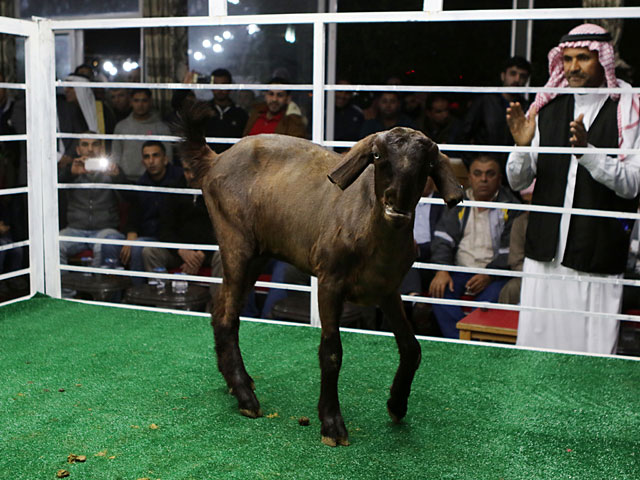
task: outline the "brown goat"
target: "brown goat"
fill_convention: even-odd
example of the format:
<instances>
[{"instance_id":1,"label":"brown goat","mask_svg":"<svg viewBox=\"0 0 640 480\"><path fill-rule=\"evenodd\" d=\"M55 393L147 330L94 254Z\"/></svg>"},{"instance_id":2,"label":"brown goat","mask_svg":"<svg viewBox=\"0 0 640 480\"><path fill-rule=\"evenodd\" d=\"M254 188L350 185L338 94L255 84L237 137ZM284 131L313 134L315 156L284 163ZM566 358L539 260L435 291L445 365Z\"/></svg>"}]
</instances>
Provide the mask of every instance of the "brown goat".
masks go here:
<instances>
[{"instance_id":1,"label":"brown goat","mask_svg":"<svg viewBox=\"0 0 640 480\"><path fill-rule=\"evenodd\" d=\"M342 357L339 323L344 301L379 306L390 320L400 354L400 361L387 404L390 417L397 422L405 416L412 381L421 359L420 347L405 316L398 288L415 257L413 234L414 212L428 177L432 176L446 203L452 207L462 199L461 189L445 156L440 153L435 143L418 131L401 127L367 136L342 157L304 139L271 134L244 138L224 153L217 155L206 145L202 126L210 112L204 104L197 104L184 115L183 161L193 169L200 184L219 243L223 269L223 283L215 299L212 317L218 366L238 404L241 414L258 418L262 413L254 391L254 382L245 369L238 342L239 313L250 290L270 257L281 259L318 278L318 300L322 327L319 354L321 373L321 392L318 405L322 440L327 445L348 445L348 435L340 410L337 386Z\"/></svg>"}]
</instances>

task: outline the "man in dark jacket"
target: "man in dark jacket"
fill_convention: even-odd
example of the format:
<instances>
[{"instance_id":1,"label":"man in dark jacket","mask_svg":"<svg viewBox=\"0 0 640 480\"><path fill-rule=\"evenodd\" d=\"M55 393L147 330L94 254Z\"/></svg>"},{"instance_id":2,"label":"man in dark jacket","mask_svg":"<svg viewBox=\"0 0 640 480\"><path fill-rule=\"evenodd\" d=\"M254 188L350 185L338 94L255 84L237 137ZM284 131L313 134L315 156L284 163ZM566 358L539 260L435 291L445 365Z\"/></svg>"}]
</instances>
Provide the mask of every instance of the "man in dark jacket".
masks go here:
<instances>
[{"instance_id":1,"label":"man in dark jacket","mask_svg":"<svg viewBox=\"0 0 640 480\"><path fill-rule=\"evenodd\" d=\"M202 195L195 194L173 194L167 199L165 209L160 218L159 233L159 240L163 242L202 244L215 244L215 237L212 225ZM142 252L145 271L152 271L157 268L162 267L168 270L178 268L184 273L196 275L203 265L210 265L212 251L204 251L197 249L170 249L155 247L145 247ZM183 175L173 187L180 188L196 188L194 184L194 174L190 167L183 162Z\"/></svg>"},{"instance_id":2,"label":"man in dark jacket","mask_svg":"<svg viewBox=\"0 0 640 480\"><path fill-rule=\"evenodd\" d=\"M67 207L67 227L61 231L59 235L116 239L124 239L124 235L117 230L120 222L119 199L116 190L98 189L70 189L66 191ZM76 148L77 157L71 163L61 167L58 174L60 183L126 183L126 179L117 165L105 158L103 141L91 138L81 138ZM87 249L93 249L93 266L103 265L103 259L111 258L115 260L119 257L120 246L70 242L60 242L60 263L66 265L68 257Z\"/></svg>"},{"instance_id":3,"label":"man in dark jacket","mask_svg":"<svg viewBox=\"0 0 640 480\"><path fill-rule=\"evenodd\" d=\"M401 111L402 103L399 92L394 91L381 93L378 102L378 114L374 119L365 120L361 127L360 136L362 138L374 133L390 129L399 126L413 128L417 128L413 120Z\"/></svg>"},{"instance_id":4,"label":"man in dark jacket","mask_svg":"<svg viewBox=\"0 0 640 480\"><path fill-rule=\"evenodd\" d=\"M482 145L513 145L514 141L505 118L505 112L510 102L518 102L524 106L529 105L522 95L514 93L490 93L479 96L473 103L463 122L461 135L463 143ZM526 59L516 56L507 60L500 74L501 86L508 87L515 87L524 86L528 81L531 71L531 65ZM503 185L509 188L508 182L505 173L506 156L497 157L500 162ZM468 166L473 159L473 155L464 155L463 159Z\"/></svg>"},{"instance_id":5,"label":"man in dark jacket","mask_svg":"<svg viewBox=\"0 0 640 480\"><path fill-rule=\"evenodd\" d=\"M213 99L209 102L213 113L212 117L208 119L205 125L205 137L232 138L238 138L242 137L249 116L245 110L234 103L230 95L230 90L213 89ZM175 90L172 99L172 104L175 110L171 123L178 119L182 108L190 95L194 95L193 90ZM233 84L232 76L228 69L219 68L213 71L209 81L213 84ZM231 147L234 143L213 143L208 145L217 153L222 153ZM183 83L196 83L198 75L195 71L190 71L184 76Z\"/></svg>"},{"instance_id":6,"label":"man in dark jacket","mask_svg":"<svg viewBox=\"0 0 640 480\"><path fill-rule=\"evenodd\" d=\"M431 245L432 263L477 268L508 269L509 238L513 221L518 213L498 208L472 208L461 206L444 212L436 228ZM502 287L508 278L494 278L486 274L475 274L458 272L438 271L431 283L429 290L430 295L437 298L457 299L465 293L475 296L475 300L480 301L496 302ZM492 157L483 153L472 162L469 173L470 187L465 193L465 199L477 201L516 203L516 198L509 190L501 186L500 164ZM464 315L460 306L433 305L433 311L445 337L458 338L459 333L456 324Z\"/></svg>"},{"instance_id":7,"label":"man in dark jacket","mask_svg":"<svg viewBox=\"0 0 640 480\"><path fill-rule=\"evenodd\" d=\"M352 102L354 94L352 91L343 91L337 90L335 94L334 139L337 141L358 141L360 138L360 132L364 119L364 115L361 109ZM350 85L350 82L346 80L339 80L336 84ZM345 149L335 150L338 151L344 151Z\"/></svg>"},{"instance_id":8,"label":"man in dark jacket","mask_svg":"<svg viewBox=\"0 0 640 480\"><path fill-rule=\"evenodd\" d=\"M164 211L164 204L166 200L166 195L162 193L140 191L133 192L130 198L131 206L126 227L127 240L154 241L158 239L160 218ZM136 184L141 186L170 187L180 180L182 176L182 169L170 163L163 143L158 141L146 141L142 147L142 162L145 167L145 172L139 179ZM123 265L129 265L131 270L144 271L142 255L143 247L123 246L120 256Z\"/></svg>"}]
</instances>

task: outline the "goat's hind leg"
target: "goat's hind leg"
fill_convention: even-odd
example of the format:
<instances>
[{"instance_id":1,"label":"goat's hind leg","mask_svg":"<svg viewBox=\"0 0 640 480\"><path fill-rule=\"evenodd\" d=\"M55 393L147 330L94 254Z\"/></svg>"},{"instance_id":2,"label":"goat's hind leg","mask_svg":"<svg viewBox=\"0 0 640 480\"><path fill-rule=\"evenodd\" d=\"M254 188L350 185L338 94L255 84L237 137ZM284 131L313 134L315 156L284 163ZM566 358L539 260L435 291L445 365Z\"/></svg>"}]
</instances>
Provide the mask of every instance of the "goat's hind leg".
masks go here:
<instances>
[{"instance_id":1,"label":"goat's hind leg","mask_svg":"<svg viewBox=\"0 0 640 480\"><path fill-rule=\"evenodd\" d=\"M388 413L393 421L397 424L406 415L409 395L415 373L419 366L421 359L421 349L419 343L416 339L412 328L404 312L401 298L399 294L394 294L385 298L380 304L384 313L389 319L397 344L400 356L400 362L391 388L390 397L387 402Z\"/></svg>"},{"instance_id":2,"label":"goat's hind leg","mask_svg":"<svg viewBox=\"0 0 640 480\"><path fill-rule=\"evenodd\" d=\"M249 261L225 269L224 280L223 284L219 291L212 318L218 366L232 394L236 397L241 414L253 418L262 416L262 412L257 398L254 392L256 386L246 370L239 347L239 313L245 301L249 290L255 282L264 264L264 260L255 258Z\"/></svg>"}]
</instances>

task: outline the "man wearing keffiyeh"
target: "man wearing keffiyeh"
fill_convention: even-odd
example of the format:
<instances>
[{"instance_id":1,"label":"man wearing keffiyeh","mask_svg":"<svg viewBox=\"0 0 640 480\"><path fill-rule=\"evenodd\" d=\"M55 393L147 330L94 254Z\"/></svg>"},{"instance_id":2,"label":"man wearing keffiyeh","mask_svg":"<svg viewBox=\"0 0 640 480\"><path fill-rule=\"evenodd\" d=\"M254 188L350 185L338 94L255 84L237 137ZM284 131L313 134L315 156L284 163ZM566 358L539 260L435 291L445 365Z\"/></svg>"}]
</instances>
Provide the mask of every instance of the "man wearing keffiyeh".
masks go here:
<instances>
[{"instance_id":1,"label":"man wearing keffiyeh","mask_svg":"<svg viewBox=\"0 0 640 480\"><path fill-rule=\"evenodd\" d=\"M512 189L523 189L536 179L532 203L536 205L629 212L636 212L640 190L640 155L606 155L595 148L640 149L639 106L638 97L630 92L614 93L590 93L588 89L602 87L627 89L631 86L615 76L614 51L609 32L594 24L583 24L570 31L548 55L550 78L545 87L564 87L585 88L588 93L564 94L539 92L526 117L519 104L513 102L507 110L507 121L517 146L593 148L586 154L557 154L512 152L507 163L507 175ZM620 312L622 285L572 280L577 275L619 279L624 271L633 222L626 219L530 212L523 269L524 273L564 275L564 279L523 277L520 305L578 311L616 313ZM618 321L597 316L522 310L519 319L517 345L602 353L615 353L618 335Z\"/></svg>"}]
</instances>

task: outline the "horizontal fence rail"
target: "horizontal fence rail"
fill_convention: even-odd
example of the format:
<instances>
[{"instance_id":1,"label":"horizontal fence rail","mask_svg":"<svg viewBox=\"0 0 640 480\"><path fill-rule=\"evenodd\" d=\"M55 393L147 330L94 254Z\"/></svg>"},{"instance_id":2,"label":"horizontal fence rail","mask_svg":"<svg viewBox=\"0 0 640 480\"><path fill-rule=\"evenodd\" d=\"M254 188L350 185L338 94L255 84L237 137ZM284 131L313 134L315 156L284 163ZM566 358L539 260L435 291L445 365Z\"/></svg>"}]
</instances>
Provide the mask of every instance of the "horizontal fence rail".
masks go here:
<instances>
[{"instance_id":1,"label":"horizontal fence rail","mask_svg":"<svg viewBox=\"0 0 640 480\"><path fill-rule=\"evenodd\" d=\"M456 10L433 12L416 11L394 12L307 13L285 14L210 16L134 18L65 20L52 21L53 30L116 29L127 28L220 26L227 25L255 25L312 24L319 22L324 24L341 23L391 23L438 22L495 21L530 20L573 20L577 19L640 18L640 7L605 7L598 8L507 9L477 10Z\"/></svg>"}]
</instances>

